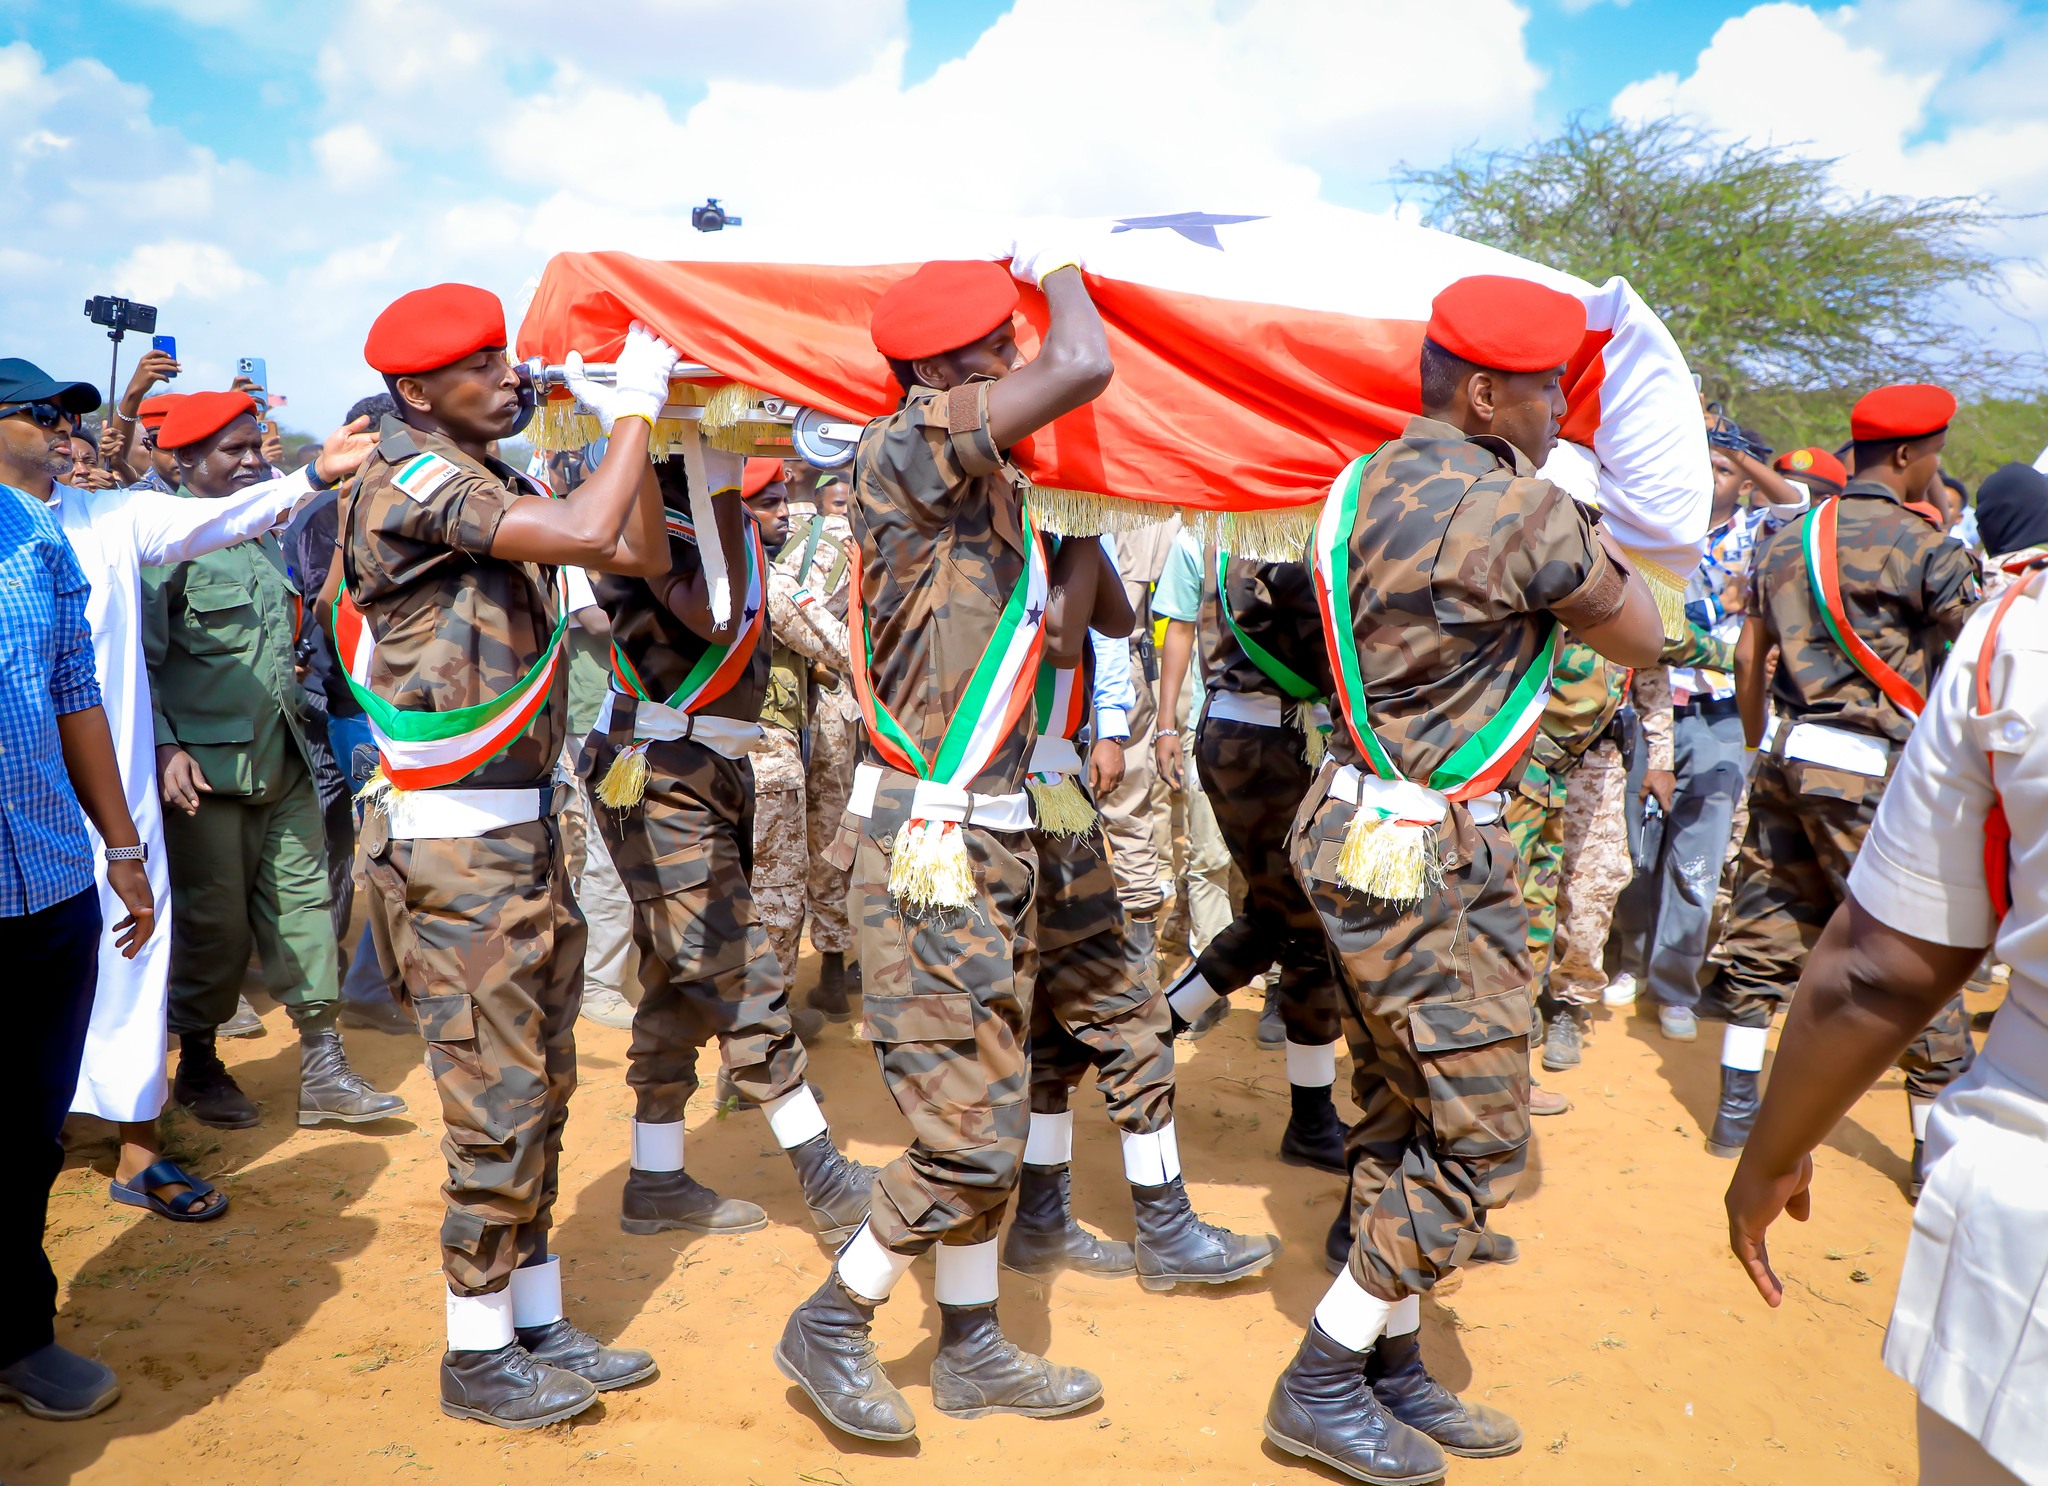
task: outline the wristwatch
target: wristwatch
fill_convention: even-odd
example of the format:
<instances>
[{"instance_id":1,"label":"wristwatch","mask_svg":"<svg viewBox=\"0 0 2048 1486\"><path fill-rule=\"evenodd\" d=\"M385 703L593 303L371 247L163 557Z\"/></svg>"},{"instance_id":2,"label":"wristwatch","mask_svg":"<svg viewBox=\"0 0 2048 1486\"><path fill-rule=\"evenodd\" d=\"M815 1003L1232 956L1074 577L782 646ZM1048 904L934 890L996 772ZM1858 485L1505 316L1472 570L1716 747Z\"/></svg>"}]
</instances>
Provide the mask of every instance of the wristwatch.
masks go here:
<instances>
[{"instance_id":1,"label":"wristwatch","mask_svg":"<svg viewBox=\"0 0 2048 1486\"><path fill-rule=\"evenodd\" d=\"M121 861L147 861L149 853L148 843L142 842L132 846L122 847L106 847L103 852L104 859L110 862Z\"/></svg>"}]
</instances>

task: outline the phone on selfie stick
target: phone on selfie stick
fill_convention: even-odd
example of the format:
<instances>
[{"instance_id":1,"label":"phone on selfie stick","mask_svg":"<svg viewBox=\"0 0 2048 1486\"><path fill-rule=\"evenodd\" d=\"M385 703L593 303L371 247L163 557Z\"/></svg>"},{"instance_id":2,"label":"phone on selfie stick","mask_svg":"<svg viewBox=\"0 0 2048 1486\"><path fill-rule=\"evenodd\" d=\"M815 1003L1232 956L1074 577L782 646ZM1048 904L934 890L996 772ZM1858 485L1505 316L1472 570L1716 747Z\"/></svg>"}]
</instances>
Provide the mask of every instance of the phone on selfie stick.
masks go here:
<instances>
[{"instance_id":1,"label":"phone on selfie stick","mask_svg":"<svg viewBox=\"0 0 2048 1486\"><path fill-rule=\"evenodd\" d=\"M238 360L237 371L238 376L245 377L257 384L258 390L250 394L257 404L260 418L267 418L269 405L267 366L264 358L243 357Z\"/></svg>"}]
</instances>

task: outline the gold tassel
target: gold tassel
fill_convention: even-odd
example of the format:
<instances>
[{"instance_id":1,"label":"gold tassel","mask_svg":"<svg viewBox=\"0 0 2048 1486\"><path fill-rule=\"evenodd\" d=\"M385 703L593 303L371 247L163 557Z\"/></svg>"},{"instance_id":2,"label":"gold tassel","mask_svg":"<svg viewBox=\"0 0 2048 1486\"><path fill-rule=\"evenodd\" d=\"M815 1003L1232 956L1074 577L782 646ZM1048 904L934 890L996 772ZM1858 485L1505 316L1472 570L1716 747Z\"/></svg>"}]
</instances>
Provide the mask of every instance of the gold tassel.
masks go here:
<instances>
[{"instance_id":1,"label":"gold tassel","mask_svg":"<svg viewBox=\"0 0 2048 1486\"><path fill-rule=\"evenodd\" d=\"M1311 769L1317 768L1328 751L1328 730L1317 722L1315 715L1316 702L1298 699L1292 706L1292 721L1304 736L1304 759Z\"/></svg>"},{"instance_id":2,"label":"gold tassel","mask_svg":"<svg viewBox=\"0 0 2048 1486\"><path fill-rule=\"evenodd\" d=\"M596 797L602 803L616 810L625 811L636 807L643 801L650 770L645 756L647 747L646 742L636 742L620 750L595 790Z\"/></svg>"},{"instance_id":3,"label":"gold tassel","mask_svg":"<svg viewBox=\"0 0 2048 1486\"><path fill-rule=\"evenodd\" d=\"M385 773L381 760L373 773L356 792L354 798L367 806L388 805L388 797L401 793Z\"/></svg>"},{"instance_id":4,"label":"gold tassel","mask_svg":"<svg viewBox=\"0 0 2048 1486\"><path fill-rule=\"evenodd\" d=\"M1686 580L1661 564L1632 549L1623 548L1630 561L1642 575L1659 611L1666 639L1682 639L1687 633L1687 622L1684 610Z\"/></svg>"},{"instance_id":5,"label":"gold tassel","mask_svg":"<svg viewBox=\"0 0 2048 1486\"><path fill-rule=\"evenodd\" d=\"M740 382L728 382L709 392L697 427L708 447L749 457L778 457L793 452L787 424L754 416L757 404L769 394Z\"/></svg>"},{"instance_id":6,"label":"gold tassel","mask_svg":"<svg viewBox=\"0 0 2048 1486\"><path fill-rule=\"evenodd\" d=\"M975 888L972 865L961 832L950 822L910 820L899 829L894 842L888 888L898 905L915 917L968 906L973 900Z\"/></svg>"},{"instance_id":7,"label":"gold tassel","mask_svg":"<svg viewBox=\"0 0 2048 1486\"><path fill-rule=\"evenodd\" d=\"M1261 562L1303 562L1321 510L1321 502L1301 506L1256 512L1229 512L1182 509L1183 520L1203 542L1216 542L1233 555Z\"/></svg>"},{"instance_id":8,"label":"gold tassel","mask_svg":"<svg viewBox=\"0 0 2048 1486\"><path fill-rule=\"evenodd\" d=\"M1026 786L1035 801L1038 829L1054 836L1077 839L1090 833L1098 814L1073 776L1060 774L1047 776L1035 775L1027 777Z\"/></svg>"},{"instance_id":9,"label":"gold tassel","mask_svg":"<svg viewBox=\"0 0 2048 1486\"><path fill-rule=\"evenodd\" d=\"M1337 881L1371 897L1399 906L1417 904L1442 884L1442 872L1436 849L1437 826L1393 819L1365 806L1354 811L1337 863Z\"/></svg>"}]
</instances>

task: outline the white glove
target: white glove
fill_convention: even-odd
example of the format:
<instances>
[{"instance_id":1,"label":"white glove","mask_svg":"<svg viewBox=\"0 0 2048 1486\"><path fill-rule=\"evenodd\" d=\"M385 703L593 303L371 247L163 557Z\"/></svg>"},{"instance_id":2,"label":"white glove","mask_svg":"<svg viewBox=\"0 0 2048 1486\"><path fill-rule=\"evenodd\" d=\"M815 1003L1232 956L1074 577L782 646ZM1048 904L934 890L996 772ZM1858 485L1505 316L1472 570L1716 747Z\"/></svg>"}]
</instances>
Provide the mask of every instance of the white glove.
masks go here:
<instances>
[{"instance_id":1,"label":"white glove","mask_svg":"<svg viewBox=\"0 0 2048 1486\"><path fill-rule=\"evenodd\" d=\"M1085 271L1086 265L1082 255L1072 245L1040 243L1019 240L1012 244L1010 266L1013 276L1039 287L1048 275L1063 267L1072 266Z\"/></svg>"},{"instance_id":2,"label":"white glove","mask_svg":"<svg viewBox=\"0 0 2048 1486\"><path fill-rule=\"evenodd\" d=\"M618 418L642 416L652 427L668 398L670 376L678 360L678 353L637 321L633 321L615 366L614 382L610 388L595 382L587 376L581 352L571 351L565 361L565 381L577 402L597 416L606 436L610 437Z\"/></svg>"}]
</instances>

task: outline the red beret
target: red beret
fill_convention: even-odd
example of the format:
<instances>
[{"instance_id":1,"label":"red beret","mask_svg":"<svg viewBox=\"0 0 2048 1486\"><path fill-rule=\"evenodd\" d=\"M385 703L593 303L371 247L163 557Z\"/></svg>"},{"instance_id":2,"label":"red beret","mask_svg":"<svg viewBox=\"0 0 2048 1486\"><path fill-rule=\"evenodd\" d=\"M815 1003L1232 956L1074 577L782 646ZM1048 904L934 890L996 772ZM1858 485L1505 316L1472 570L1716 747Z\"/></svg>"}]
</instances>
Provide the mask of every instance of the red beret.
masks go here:
<instances>
[{"instance_id":1,"label":"red beret","mask_svg":"<svg viewBox=\"0 0 2048 1486\"><path fill-rule=\"evenodd\" d=\"M1576 297L1525 279L1495 275L1474 275L1456 281L1435 296L1426 334L1440 348L1477 366L1508 372L1544 372L1565 365L1578 350L1587 327L1584 305Z\"/></svg>"},{"instance_id":2,"label":"red beret","mask_svg":"<svg viewBox=\"0 0 2048 1486\"><path fill-rule=\"evenodd\" d=\"M1846 469L1835 455L1823 449L1808 447L1788 451L1778 456L1772 466L1779 472L1797 478L1818 480L1832 484L1838 491L1849 481Z\"/></svg>"},{"instance_id":3,"label":"red beret","mask_svg":"<svg viewBox=\"0 0 2048 1486\"><path fill-rule=\"evenodd\" d=\"M503 348L509 344L502 302L490 291L467 284L445 283L407 293L388 306L373 323L364 346L364 359L375 371L392 376L423 373L447 366L480 350Z\"/></svg>"},{"instance_id":4,"label":"red beret","mask_svg":"<svg viewBox=\"0 0 2048 1486\"><path fill-rule=\"evenodd\" d=\"M143 400L138 406L138 421L154 434L158 430L175 405L184 398L185 394L175 393L163 393Z\"/></svg>"},{"instance_id":5,"label":"red beret","mask_svg":"<svg viewBox=\"0 0 2048 1486\"><path fill-rule=\"evenodd\" d=\"M257 413L256 405L247 394L233 391L207 391L180 396L156 432L156 445L162 449L178 449L200 442L220 432L238 417L244 415L254 418Z\"/></svg>"},{"instance_id":6,"label":"red beret","mask_svg":"<svg viewBox=\"0 0 2048 1486\"><path fill-rule=\"evenodd\" d=\"M1850 422L1852 440L1863 442L1921 438L1947 428L1958 406L1953 395L1941 387L1925 384L1894 384L1866 393L1852 408Z\"/></svg>"},{"instance_id":7,"label":"red beret","mask_svg":"<svg viewBox=\"0 0 2048 1486\"><path fill-rule=\"evenodd\" d=\"M741 490L743 499L758 495L770 484L784 477L783 461L778 458L766 457L751 457L746 459L743 470Z\"/></svg>"},{"instance_id":8,"label":"red beret","mask_svg":"<svg viewBox=\"0 0 2048 1486\"><path fill-rule=\"evenodd\" d=\"M874 345L887 359L910 360L942 354L976 342L1008 321L1020 301L1016 282L1005 268L988 261L939 261L928 263L884 292L875 304L870 330Z\"/></svg>"}]
</instances>

